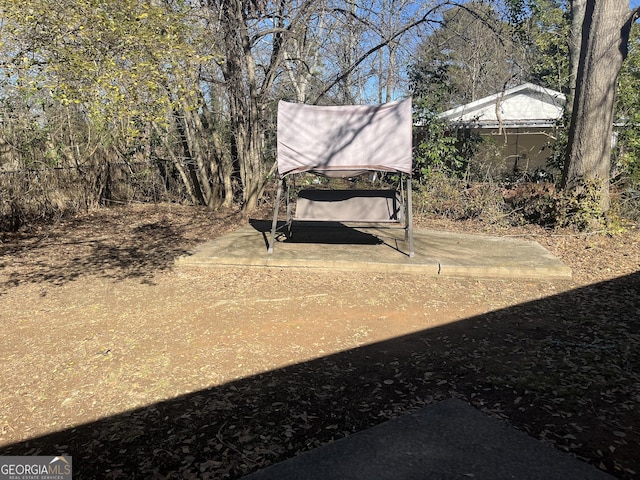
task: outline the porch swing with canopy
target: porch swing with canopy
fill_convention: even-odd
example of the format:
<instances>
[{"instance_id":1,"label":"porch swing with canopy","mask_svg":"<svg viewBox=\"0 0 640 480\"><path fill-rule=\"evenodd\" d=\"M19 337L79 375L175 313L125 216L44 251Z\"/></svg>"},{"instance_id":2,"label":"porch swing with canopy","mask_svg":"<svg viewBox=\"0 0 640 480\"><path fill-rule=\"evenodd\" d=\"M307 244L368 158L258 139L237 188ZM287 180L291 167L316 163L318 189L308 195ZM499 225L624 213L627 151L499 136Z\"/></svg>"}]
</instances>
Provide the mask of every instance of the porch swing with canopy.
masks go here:
<instances>
[{"instance_id":1,"label":"porch swing with canopy","mask_svg":"<svg viewBox=\"0 0 640 480\"><path fill-rule=\"evenodd\" d=\"M356 228L371 226L398 224L404 229L410 257L414 256L411 187L412 159L412 118L411 97L404 100L378 105L315 106L281 101L278 106L277 129L277 150L278 184L272 224L268 245L268 253L273 253L277 232L282 231L288 238L292 236L294 222L338 223ZM312 174L322 177L351 179L368 174L372 174L390 173L399 179L395 188L375 189L330 189L306 188L299 191L295 202L295 219L292 215L292 183L297 175ZM278 218L284 192L287 220L278 227Z\"/></svg>"}]
</instances>

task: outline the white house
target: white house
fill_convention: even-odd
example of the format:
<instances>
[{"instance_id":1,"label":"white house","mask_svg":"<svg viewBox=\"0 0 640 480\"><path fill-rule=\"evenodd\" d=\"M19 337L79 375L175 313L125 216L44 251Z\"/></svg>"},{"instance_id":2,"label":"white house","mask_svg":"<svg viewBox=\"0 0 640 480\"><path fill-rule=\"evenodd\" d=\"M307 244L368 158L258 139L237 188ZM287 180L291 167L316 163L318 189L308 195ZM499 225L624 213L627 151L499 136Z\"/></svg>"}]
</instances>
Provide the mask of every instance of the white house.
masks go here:
<instances>
[{"instance_id":1,"label":"white house","mask_svg":"<svg viewBox=\"0 0 640 480\"><path fill-rule=\"evenodd\" d=\"M545 168L547 160L552 153L549 147L556 135L556 126L563 113L566 97L560 92L529 83L526 83L513 88L443 112L440 117L447 120L453 127L471 128L481 135L487 140L491 139L498 146L502 156L501 169L508 171L533 171L538 168Z\"/></svg>"}]
</instances>

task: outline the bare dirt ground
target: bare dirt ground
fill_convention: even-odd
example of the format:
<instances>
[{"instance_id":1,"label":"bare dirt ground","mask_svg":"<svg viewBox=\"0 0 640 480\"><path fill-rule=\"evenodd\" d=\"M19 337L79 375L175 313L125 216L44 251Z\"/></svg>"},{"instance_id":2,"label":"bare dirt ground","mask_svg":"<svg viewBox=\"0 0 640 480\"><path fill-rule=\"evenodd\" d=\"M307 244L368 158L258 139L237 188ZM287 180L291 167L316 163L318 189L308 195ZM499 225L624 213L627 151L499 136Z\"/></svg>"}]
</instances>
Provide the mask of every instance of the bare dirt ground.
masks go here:
<instances>
[{"instance_id":1,"label":"bare dirt ground","mask_svg":"<svg viewBox=\"0 0 640 480\"><path fill-rule=\"evenodd\" d=\"M640 232L632 227L616 236L547 232L533 227L490 229L481 224L417 219L417 225L436 229L518 236L538 241L573 269L573 281L543 282L438 278L412 275L358 274L266 268L173 268L174 259L196 245L244 224L249 220L238 213L219 214L179 205L135 205L95 211L48 226L0 237L0 369L0 454L72 454L75 478L238 478L265 466L445 398L459 398L533 436L623 479L640 476Z\"/></svg>"}]
</instances>

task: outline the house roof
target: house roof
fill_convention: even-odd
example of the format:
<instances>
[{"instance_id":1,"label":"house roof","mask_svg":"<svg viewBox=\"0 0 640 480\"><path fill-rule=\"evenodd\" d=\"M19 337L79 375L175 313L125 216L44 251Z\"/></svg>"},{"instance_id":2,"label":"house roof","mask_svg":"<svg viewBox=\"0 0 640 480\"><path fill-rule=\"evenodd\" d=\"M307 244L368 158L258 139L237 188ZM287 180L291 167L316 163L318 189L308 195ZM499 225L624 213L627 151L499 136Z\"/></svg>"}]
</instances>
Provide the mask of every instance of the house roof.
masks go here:
<instances>
[{"instance_id":1,"label":"house roof","mask_svg":"<svg viewBox=\"0 0 640 480\"><path fill-rule=\"evenodd\" d=\"M561 118L566 100L565 95L560 92L529 83L525 83L504 91L449 110L442 113L439 117L452 123L483 128L490 128L549 127L554 125L557 120Z\"/></svg>"}]
</instances>

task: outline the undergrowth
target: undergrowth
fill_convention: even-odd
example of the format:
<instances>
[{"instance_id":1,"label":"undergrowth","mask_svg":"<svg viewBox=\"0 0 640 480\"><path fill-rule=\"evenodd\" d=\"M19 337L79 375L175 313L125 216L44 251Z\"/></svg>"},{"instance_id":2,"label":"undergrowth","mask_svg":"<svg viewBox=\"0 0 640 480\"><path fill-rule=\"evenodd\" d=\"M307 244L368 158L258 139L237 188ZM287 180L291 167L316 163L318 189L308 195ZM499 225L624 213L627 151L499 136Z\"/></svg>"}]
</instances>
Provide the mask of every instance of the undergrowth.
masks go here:
<instances>
[{"instance_id":1,"label":"undergrowth","mask_svg":"<svg viewBox=\"0 0 640 480\"><path fill-rule=\"evenodd\" d=\"M596 181L584 181L578 188L566 191L558 188L552 183L524 183L509 184L487 180L483 182L468 182L463 179L450 176L443 172L433 172L427 181L418 186L414 202L416 212L423 214L455 220L476 219L488 224L499 225L520 225L533 224L548 228L573 228L579 231L603 231L611 234L621 231L626 223L635 223L639 220L638 207L640 203L640 197L637 190L626 189L622 192L613 192L611 208L606 214L602 212L600 204L601 197L600 184Z\"/></svg>"}]
</instances>

